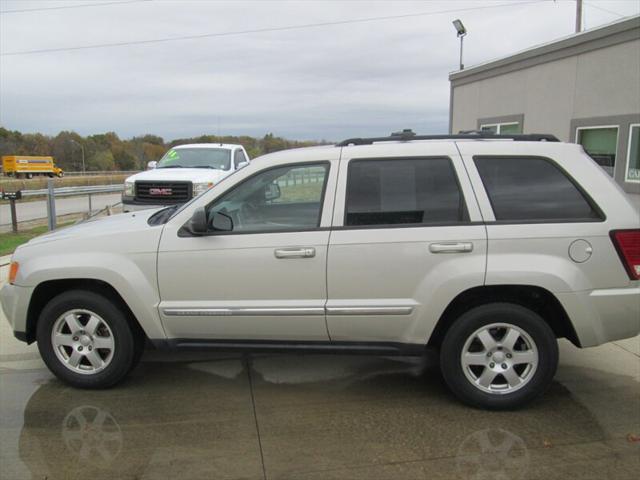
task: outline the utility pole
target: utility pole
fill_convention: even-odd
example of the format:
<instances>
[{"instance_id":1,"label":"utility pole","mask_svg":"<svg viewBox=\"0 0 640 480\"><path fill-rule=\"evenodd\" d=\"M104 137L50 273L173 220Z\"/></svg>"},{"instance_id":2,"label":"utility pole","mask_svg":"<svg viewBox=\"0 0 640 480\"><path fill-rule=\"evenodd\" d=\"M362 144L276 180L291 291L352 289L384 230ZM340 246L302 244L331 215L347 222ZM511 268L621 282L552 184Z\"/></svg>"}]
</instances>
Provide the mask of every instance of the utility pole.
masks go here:
<instances>
[{"instance_id":1,"label":"utility pole","mask_svg":"<svg viewBox=\"0 0 640 480\"><path fill-rule=\"evenodd\" d=\"M576 0L576 12L575 29L575 33L578 33L582 31L582 13L583 1L581 0Z\"/></svg>"},{"instance_id":2,"label":"utility pole","mask_svg":"<svg viewBox=\"0 0 640 480\"><path fill-rule=\"evenodd\" d=\"M82 158L82 170L83 176L86 172L85 171L85 155L84 146L80 143L72 139L71 140L72 143L77 145L81 148Z\"/></svg>"}]
</instances>

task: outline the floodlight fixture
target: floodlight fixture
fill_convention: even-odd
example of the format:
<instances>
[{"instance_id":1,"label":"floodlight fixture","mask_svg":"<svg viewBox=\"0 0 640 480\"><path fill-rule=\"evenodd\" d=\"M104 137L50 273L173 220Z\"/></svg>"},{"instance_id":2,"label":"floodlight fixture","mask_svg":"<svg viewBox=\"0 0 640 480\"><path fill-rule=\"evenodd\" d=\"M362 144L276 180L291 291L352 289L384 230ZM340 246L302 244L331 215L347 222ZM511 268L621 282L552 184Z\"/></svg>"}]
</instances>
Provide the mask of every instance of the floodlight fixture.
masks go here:
<instances>
[{"instance_id":1,"label":"floodlight fixture","mask_svg":"<svg viewBox=\"0 0 640 480\"><path fill-rule=\"evenodd\" d=\"M459 37L462 36L466 35L467 32L461 20L457 19L452 22L456 30Z\"/></svg>"},{"instance_id":2,"label":"floodlight fixture","mask_svg":"<svg viewBox=\"0 0 640 480\"><path fill-rule=\"evenodd\" d=\"M457 36L460 40L460 50L459 67L460 71L464 69L463 58L463 39L467 32L467 31L460 19L457 19L452 22L457 32Z\"/></svg>"}]
</instances>

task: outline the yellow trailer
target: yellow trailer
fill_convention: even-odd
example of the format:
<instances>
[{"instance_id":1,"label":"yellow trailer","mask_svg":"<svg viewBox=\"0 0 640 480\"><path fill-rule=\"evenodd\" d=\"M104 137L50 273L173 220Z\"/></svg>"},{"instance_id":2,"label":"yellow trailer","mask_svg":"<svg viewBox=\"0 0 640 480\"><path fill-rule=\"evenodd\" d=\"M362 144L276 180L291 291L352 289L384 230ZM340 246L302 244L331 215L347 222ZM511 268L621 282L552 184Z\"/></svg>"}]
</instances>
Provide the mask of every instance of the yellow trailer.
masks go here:
<instances>
[{"instance_id":1,"label":"yellow trailer","mask_svg":"<svg viewBox=\"0 0 640 480\"><path fill-rule=\"evenodd\" d=\"M43 175L51 177L56 176L61 177L65 174L62 169L55 166L53 157L47 156L27 156L16 155L12 156L2 156L2 170L4 175L17 178L33 178L34 176Z\"/></svg>"}]
</instances>

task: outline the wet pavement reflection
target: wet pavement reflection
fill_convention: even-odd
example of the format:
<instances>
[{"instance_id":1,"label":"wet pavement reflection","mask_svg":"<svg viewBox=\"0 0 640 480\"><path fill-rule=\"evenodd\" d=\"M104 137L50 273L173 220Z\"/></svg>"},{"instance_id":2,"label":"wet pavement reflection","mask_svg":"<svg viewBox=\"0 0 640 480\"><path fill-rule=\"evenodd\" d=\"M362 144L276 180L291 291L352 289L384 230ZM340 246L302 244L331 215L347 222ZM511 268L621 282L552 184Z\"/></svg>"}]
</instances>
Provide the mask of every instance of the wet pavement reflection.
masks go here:
<instances>
[{"instance_id":1,"label":"wet pavement reflection","mask_svg":"<svg viewBox=\"0 0 640 480\"><path fill-rule=\"evenodd\" d=\"M634 441L640 433L640 356L611 344L582 352L563 343L561 366L550 391L533 405L515 412L488 412L464 407L447 392L435 366L426 360L356 356L190 354L147 352L140 366L121 387L104 391L78 391L56 381L31 353L0 362L0 477L47 479L97 478L298 479L446 479L453 478L485 480L545 478L636 478L640 468L640 442Z\"/></svg>"}]
</instances>

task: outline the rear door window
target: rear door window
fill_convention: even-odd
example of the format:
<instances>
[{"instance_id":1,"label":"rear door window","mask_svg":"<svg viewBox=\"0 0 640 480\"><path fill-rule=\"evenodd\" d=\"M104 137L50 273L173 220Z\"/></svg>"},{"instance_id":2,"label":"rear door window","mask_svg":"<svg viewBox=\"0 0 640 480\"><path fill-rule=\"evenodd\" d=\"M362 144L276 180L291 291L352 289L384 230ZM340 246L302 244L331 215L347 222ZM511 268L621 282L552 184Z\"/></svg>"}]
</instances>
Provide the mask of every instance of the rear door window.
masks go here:
<instances>
[{"instance_id":1,"label":"rear door window","mask_svg":"<svg viewBox=\"0 0 640 480\"><path fill-rule=\"evenodd\" d=\"M451 160L447 158L416 158L412 159L383 159L351 160L348 171L346 207L344 226L386 226L444 224L458 223L467 221L468 217L464 201Z\"/></svg>"},{"instance_id":2,"label":"rear door window","mask_svg":"<svg viewBox=\"0 0 640 480\"><path fill-rule=\"evenodd\" d=\"M549 159L536 157L486 157L474 157L474 161L491 202L496 220L501 221L526 221L530 222L559 221L592 221L602 219L602 215L576 184L554 163Z\"/></svg>"}]
</instances>

